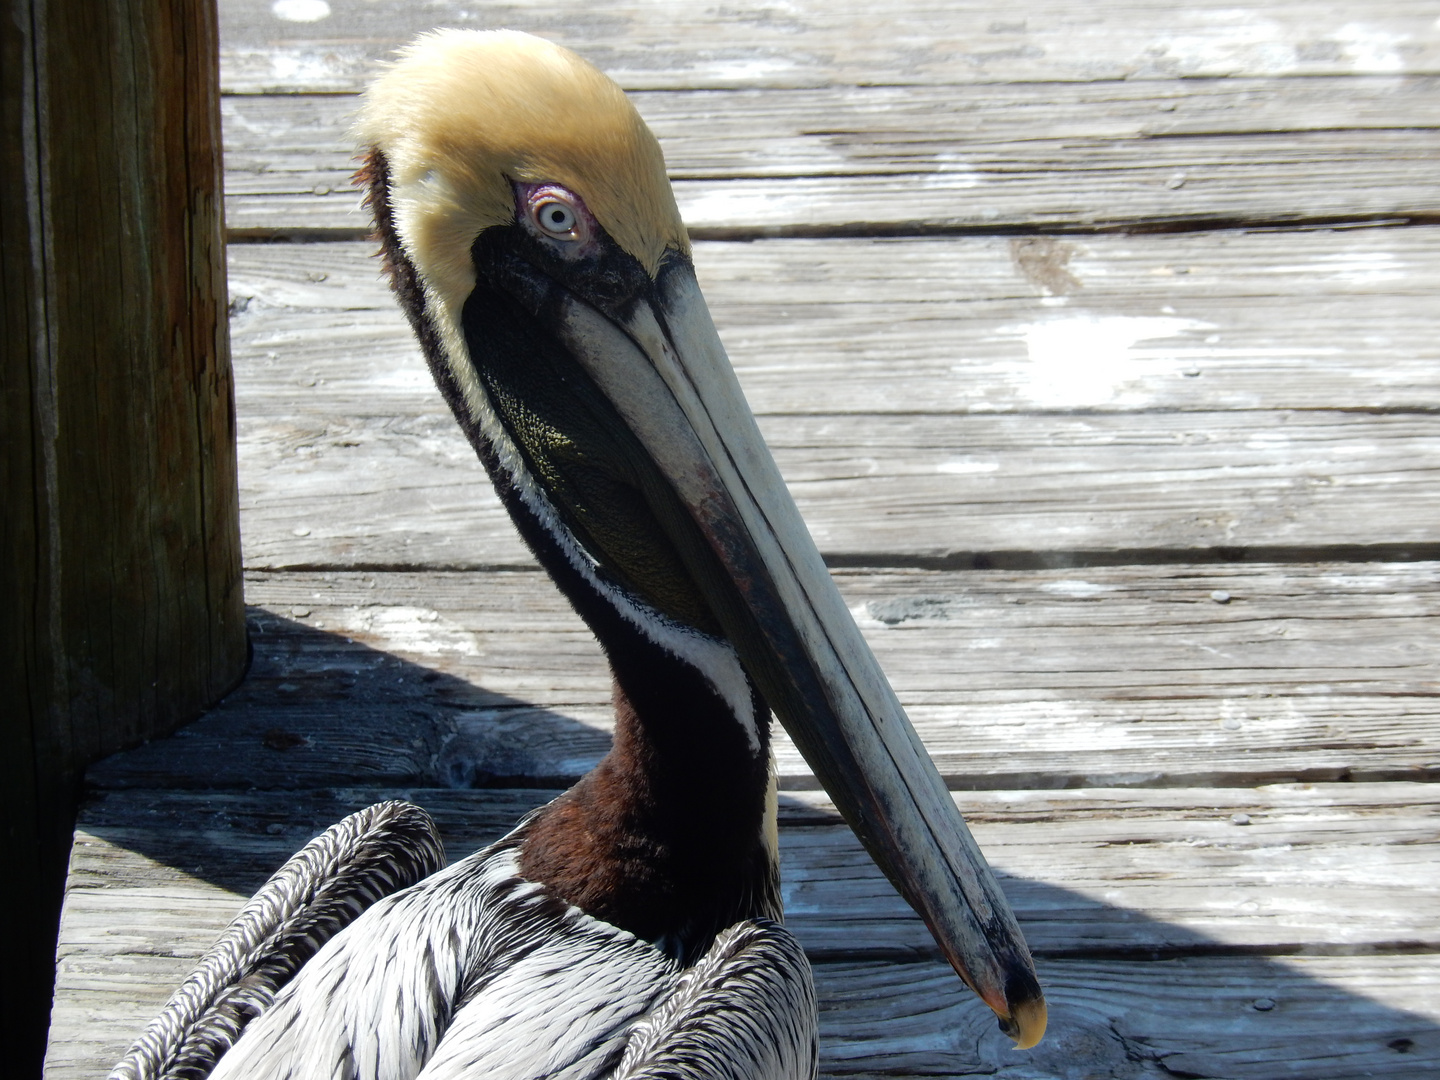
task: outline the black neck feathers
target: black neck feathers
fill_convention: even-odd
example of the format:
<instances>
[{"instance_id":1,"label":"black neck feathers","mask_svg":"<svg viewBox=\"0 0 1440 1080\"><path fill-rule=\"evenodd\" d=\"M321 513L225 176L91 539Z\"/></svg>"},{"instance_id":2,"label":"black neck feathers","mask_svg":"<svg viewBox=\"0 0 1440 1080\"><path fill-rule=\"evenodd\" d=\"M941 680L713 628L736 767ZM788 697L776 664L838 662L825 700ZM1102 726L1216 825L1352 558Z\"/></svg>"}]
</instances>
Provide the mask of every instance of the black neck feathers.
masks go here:
<instances>
[{"instance_id":1,"label":"black neck feathers","mask_svg":"<svg viewBox=\"0 0 1440 1080\"><path fill-rule=\"evenodd\" d=\"M752 715L742 718L697 665L661 642L677 633L705 638L709 652L728 650L700 619L701 629L678 628L662 616L619 611L615 599L629 584L623 571L607 577L603 566L584 572L574 562L575 541L554 533L577 526L532 508L477 417L471 413L426 306L423 284L396 234L390 206L388 165L382 152L372 149L356 179L365 185L391 286L411 322L438 387L479 456L524 540L599 640L613 668L616 723L613 749L594 770L532 820L521 846L520 872L588 913L656 943L687 963L702 954L719 931L746 917L780 918L778 870L763 835L769 768L769 711L745 679ZM500 346L499 339L474 340L467 318L465 333L474 354ZM652 582L675 569L652 569ZM684 596L671 606L686 611ZM467 359L483 368L483 355ZM488 386L486 370L476 374Z\"/></svg>"}]
</instances>

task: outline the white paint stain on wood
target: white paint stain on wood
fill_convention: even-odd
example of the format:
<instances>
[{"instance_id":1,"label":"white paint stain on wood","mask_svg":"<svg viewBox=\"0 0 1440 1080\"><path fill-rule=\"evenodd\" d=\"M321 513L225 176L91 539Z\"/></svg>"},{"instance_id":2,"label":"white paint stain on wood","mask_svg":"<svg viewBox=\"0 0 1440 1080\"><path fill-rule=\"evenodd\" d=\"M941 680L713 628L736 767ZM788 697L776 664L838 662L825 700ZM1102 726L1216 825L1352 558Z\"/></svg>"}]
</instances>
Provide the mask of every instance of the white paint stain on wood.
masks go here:
<instances>
[{"instance_id":1,"label":"white paint stain on wood","mask_svg":"<svg viewBox=\"0 0 1440 1080\"><path fill-rule=\"evenodd\" d=\"M311 23L320 21L329 17L331 13L330 5L324 0L276 0L271 6L271 13L280 21L296 23Z\"/></svg>"},{"instance_id":2,"label":"white paint stain on wood","mask_svg":"<svg viewBox=\"0 0 1440 1080\"><path fill-rule=\"evenodd\" d=\"M406 606L383 607L341 608L332 626L337 632L376 642L383 641L386 645L418 658L459 657L480 657L480 650L475 634L430 608Z\"/></svg>"},{"instance_id":3,"label":"white paint stain on wood","mask_svg":"<svg viewBox=\"0 0 1440 1080\"><path fill-rule=\"evenodd\" d=\"M979 475L997 472L1000 467L999 462L990 460L980 460L968 458L954 458L941 462L936 467L936 471L942 474L955 475Z\"/></svg>"},{"instance_id":4,"label":"white paint stain on wood","mask_svg":"<svg viewBox=\"0 0 1440 1080\"><path fill-rule=\"evenodd\" d=\"M1284 24L1258 10L1232 9L1188 10L1178 20L1194 28L1189 32L1161 38L1147 48L1147 56L1160 59L1162 69L1185 75L1226 75L1242 70L1259 72L1268 75L1284 75L1294 72L1299 66L1294 36Z\"/></svg>"},{"instance_id":5,"label":"white paint stain on wood","mask_svg":"<svg viewBox=\"0 0 1440 1080\"><path fill-rule=\"evenodd\" d=\"M1370 24L1352 22L1344 25L1332 35L1332 39L1340 44L1346 56L1353 64L1355 72L1369 74L1397 73L1404 70L1405 65L1401 50L1402 45L1412 39L1409 34L1391 32Z\"/></svg>"},{"instance_id":6,"label":"white paint stain on wood","mask_svg":"<svg viewBox=\"0 0 1440 1080\"><path fill-rule=\"evenodd\" d=\"M1116 403L1144 394L1140 381L1155 377L1157 365L1162 373L1173 373L1182 363L1188 335L1212 329L1214 324L1198 320L1176 317L1100 315L1087 313L1004 328L999 332L1023 338L1031 365L1022 375L1021 391L1036 406L1048 408L1074 408Z\"/></svg>"}]
</instances>

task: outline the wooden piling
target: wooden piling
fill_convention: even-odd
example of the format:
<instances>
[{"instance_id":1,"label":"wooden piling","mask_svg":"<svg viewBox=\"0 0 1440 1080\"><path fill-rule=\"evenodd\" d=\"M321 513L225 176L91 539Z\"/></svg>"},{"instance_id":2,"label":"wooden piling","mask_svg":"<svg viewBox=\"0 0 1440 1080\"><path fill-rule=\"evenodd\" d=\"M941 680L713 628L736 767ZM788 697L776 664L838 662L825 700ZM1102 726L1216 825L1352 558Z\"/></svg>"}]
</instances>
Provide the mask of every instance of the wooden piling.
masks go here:
<instances>
[{"instance_id":1,"label":"wooden piling","mask_svg":"<svg viewBox=\"0 0 1440 1080\"><path fill-rule=\"evenodd\" d=\"M58 915L78 783L87 763L173 729L216 701L242 674L246 656L237 517L233 391L229 357L221 203L216 16L212 0L7 0L0 24L0 78L3 82L3 182L0 186L0 339L4 343L0 387L0 598L0 778L9 918L3 936L0 1023L13 1075L37 1075L44 1048Z\"/></svg>"}]
</instances>

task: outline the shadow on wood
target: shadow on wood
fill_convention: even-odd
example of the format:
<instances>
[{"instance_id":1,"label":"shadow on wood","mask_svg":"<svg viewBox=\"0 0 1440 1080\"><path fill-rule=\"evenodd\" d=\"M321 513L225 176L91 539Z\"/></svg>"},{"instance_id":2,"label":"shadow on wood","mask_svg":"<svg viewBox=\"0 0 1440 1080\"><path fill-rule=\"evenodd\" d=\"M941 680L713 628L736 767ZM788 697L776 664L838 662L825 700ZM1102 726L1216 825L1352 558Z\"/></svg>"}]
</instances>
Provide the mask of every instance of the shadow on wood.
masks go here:
<instances>
[{"instance_id":1,"label":"shadow on wood","mask_svg":"<svg viewBox=\"0 0 1440 1080\"><path fill-rule=\"evenodd\" d=\"M1347 1079L1359 1075L1411 1078L1440 1065L1440 1027L1393 1002L1434 999L1440 980L1429 956L1393 954L1383 966L1352 956L1272 957L1228 949L1205 937L1043 882L1001 877L1033 942L1046 936L1046 922L1077 908L1124 925L1129 935L1163 944L1148 961L1136 949L1036 950L1051 1007L1051 1031L1039 1049L1023 1055L1012 1051L988 1012L928 949L866 958L866 931L876 923L865 890L835 890L825 913L794 912L788 921L804 942L826 929L857 941L851 959L830 948L814 953L822 1012L822 1069L828 1075L996 1075L1004 1077L1197 1077ZM71 905L90 908L93 921L83 924L67 913L67 931L81 937L110 934L113 946L91 950L82 970L72 969L62 950L62 983L74 980L68 1004L91 1011L85 1046L52 1047L51 1067L89 1057L96 1071L119 1054L239 904L296 847L342 815L380 798L408 797L435 814L453 858L502 835L519 816L555 793L536 789L475 792L352 788L300 793L205 794L108 793L90 804L78 844ZM807 830L834 828L832 816L787 798L782 836L787 876L803 875ZM123 904L124 892L138 888L169 895L144 913ZM885 885L872 865L871 884Z\"/></svg>"},{"instance_id":2,"label":"shadow on wood","mask_svg":"<svg viewBox=\"0 0 1440 1080\"><path fill-rule=\"evenodd\" d=\"M235 466L234 400L229 357L222 222L217 29L214 0L13 0L0 21L0 249L0 597L0 816L7 873L6 932L0 946L0 1041L6 1048L5 1075L37 1076L42 1062L56 925L80 777L90 761L186 723L237 682L246 665Z\"/></svg>"},{"instance_id":3,"label":"shadow on wood","mask_svg":"<svg viewBox=\"0 0 1440 1080\"><path fill-rule=\"evenodd\" d=\"M609 748L608 722L597 727L371 648L353 639L251 607L249 617L254 657L246 680L218 706L176 734L97 763L87 776L91 786L106 789L143 788L312 789L331 785L498 786L566 786L590 768ZM426 611L390 609L386 613L391 633L406 619L427 630Z\"/></svg>"},{"instance_id":4,"label":"shadow on wood","mask_svg":"<svg viewBox=\"0 0 1440 1080\"><path fill-rule=\"evenodd\" d=\"M1272 915L1261 939L1247 939L1231 892L1245 879L1246 852L1206 837L1258 835L1264 824L1240 828L1225 807L1187 825L1230 875L1187 883L1197 895L1174 903L1174 921L1141 911L1149 887L1175 874L1161 843L1133 821L1120 831L1096 831L1093 818L1124 816L1085 793L1043 794L1075 803L1068 812L983 794L971 820L1026 929L1052 1004L1051 1034L1038 1050L1022 1056L994 1029L993 1019L940 961L922 924L899 900L820 793L795 792L781 796L782 866L788 921L816 962L822 1006L823 1068L828 1075L982 1075L1054 1077L1411 1077L1440 1064L1440 1030L1422 1014L1440 993L1431 919L1421 904L1405 919L1376 911L1373 933L1332 918L1322 889L1295 900L1314 870L1308 853L1292 872L1272 850L1256 857L1274 868L1270 893L1293 910ZM493 841L608 749L607 728L539 707L301 622L312 614L296 604L289 618L252 608L256 660L247 682L196 725L95 766L76 842L62 943L57 1012L71 1041L51 1046L51 1076L94 1074L109 1066L246 897L295 849L341 816L383 798L409 798L434 814L453 859ZM1087 847L1111 862L1087 889L1048 882L1027 848L1068 847L1065 866ZM1134 791L1131 806L1175 798L1170 791ZM1381 844L1415 843L1394 829L1371 834ZM1332 872L1336 890L1360 888L1342 866ZM1336 910L1360 907L1347 893Z\"/></svg>"}]
</instances>

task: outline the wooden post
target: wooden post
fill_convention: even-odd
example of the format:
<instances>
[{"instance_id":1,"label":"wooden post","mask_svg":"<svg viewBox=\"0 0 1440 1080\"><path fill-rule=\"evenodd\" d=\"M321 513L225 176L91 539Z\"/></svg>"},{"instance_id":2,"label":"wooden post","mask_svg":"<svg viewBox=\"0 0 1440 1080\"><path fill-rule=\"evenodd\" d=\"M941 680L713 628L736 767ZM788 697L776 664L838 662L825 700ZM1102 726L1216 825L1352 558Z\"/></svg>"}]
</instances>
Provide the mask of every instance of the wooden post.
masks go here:
<instances>
[{"instance_id":1,"label":"wooden post","mask_svg":"<svg viewBox=\"0 0 1440 1080\"><path fill-rule=\"evenodd\" d=\"M221 198L216 16L213 0L3 0L3 141L0 189L0 485L0 800L4 830L4 920L0 1012L8 1075L38 1076L49 1009L55 934L76 797L85 766L103 755L171 731L217 700L242 675L246 654L240 575L232 381L229 362Z\"/></svg>"}]
</instances>

